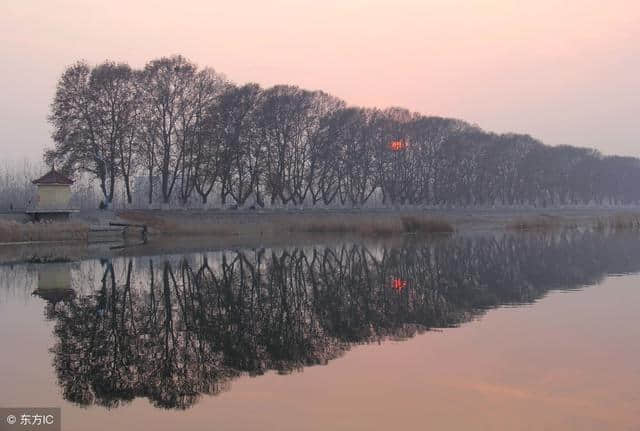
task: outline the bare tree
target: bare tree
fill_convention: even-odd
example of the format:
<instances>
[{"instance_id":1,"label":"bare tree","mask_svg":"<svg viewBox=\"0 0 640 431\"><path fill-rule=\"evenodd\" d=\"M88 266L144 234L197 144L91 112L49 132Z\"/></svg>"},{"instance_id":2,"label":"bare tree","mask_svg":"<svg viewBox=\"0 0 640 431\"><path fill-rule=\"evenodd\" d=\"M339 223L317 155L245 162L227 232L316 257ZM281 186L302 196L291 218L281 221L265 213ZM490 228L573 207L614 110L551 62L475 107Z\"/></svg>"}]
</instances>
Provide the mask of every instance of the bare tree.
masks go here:
<instances>
[{"instance_id":1,"label":"bare tree","mask_svg":"<svg viewBox=\"0 0 640 431\"><path fill-rule=\"evenodd\" d=\"M134 155L136 151L136 133L138 117L138 95L134 81L132 68L123 63L106 62L92 69L90 84L94 95L96 106L96 113L98 117L99 130L111 147L115 145L115 153L118 163L118 172L122 178L125 188L128 204L132 203L130 182L132 173ZM110 194L111 199L113 195L113 186L115 182L112 178Z\"/></svg>"},{"instance_id":2,"label":"bare tree","mask_svg":"<svg viewBox=\"0 0 640 431\"><path fill-rule=\"evenodd\" d=\"M255 84L248 84L241 87L231 89L223 95L215 113L221 133L223 150L219 162L222 186L221 191L222 202L229 195L233 198L237 205L243 205L251 195L255 193L255 200L262 205L259 193L259 186L262 149L258 137L256 127L256 109L259 105L262 92L259 86Z\"/></svg>"},{"instance_id":3,"label":"bare tree","mask_svg":"<svg viewBox=\"0 0 640 431\"><path fill-rule=\"evenodd\" d=\"M77 170L89 172L98 179L107 204L112 202L115 184L121 166L119 158L131 134L132 113L134 106L132 102L129 83L131 71L127 65L107 62L92 70L85 62L79 62L66 69L58 83L49 119L54 128L53 137L56 147L45 154L47 163L57 163L67 170Z\"/></svg>"},{"instance_id":4,"label":"bare tree","mask_svg":"<svg viewBox=\"0 0 640 431\"><path fill-rule=\"evenodd\" d=\"M192 111L194 81L197 73L195 65L181 56L173 56L153 60L146 65L140 77L141 101L147 107L143 111L145 127L144 132L144 139L147 143L147 148L153 148L156 162L161 180L162 203L168 204L177 180L184 166L183 159L185 155L187 137L191 131L189 127L193 124L195 116Z\"/></svg>"},{"instance_id":5,"label":"bare tree","mask_svg":"<svg viewBox=\"0 0 640 431\"><path fill-rule=\"evenodd\" d=\"M190 83L186 97L189 104L187 108L181 111L178 123L178 144L181 148L182 157L179 169L180 175L180 181L179 196L182 203L185 205L196 185L198 166L201 162L203 157L208 157L207 153L203 151L200 138L205 115L216 103L218 97L227 85L225 78L218 74L211 68L198 72Z\"/></svg>"}]
</instances>

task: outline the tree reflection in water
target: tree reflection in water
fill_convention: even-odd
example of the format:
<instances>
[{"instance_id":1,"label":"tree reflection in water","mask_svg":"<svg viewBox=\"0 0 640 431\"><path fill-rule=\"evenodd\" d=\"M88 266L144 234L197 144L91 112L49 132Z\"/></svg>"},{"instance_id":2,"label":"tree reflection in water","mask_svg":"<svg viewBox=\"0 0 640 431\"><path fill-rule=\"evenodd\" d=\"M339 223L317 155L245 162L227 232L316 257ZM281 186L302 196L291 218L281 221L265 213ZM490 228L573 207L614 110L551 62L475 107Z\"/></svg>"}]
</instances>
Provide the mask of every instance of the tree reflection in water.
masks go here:
<instances>
[{"instance_id":1,"label":"tree reflection in water","mask_svg":"<svg viewBox=\"0 0 640 431\"><path fill-rule=\"evenodd\" d=\"M562 232L551 234L460 237L431 241L407 241L399 245L346 244L337 246L231 251L175 257L120 259L102 262L102 276L98 286L91 286L91 294L79 294L47 307L47 316L55 321L54 365L65 399L80 404L114 407L138 397L146 397L159 407L184 409L194 404L201 394L216 394L229 388L230 379L241 374L258 375L270 370L285 373L326 362L341 355L351 345L390 338L402 339L432 328L452 327L466 322L488 309L499 305L530 303L552 289L571 289L598 282L605 274L637 271L640 242L624 236L590 233Z\"/></svg>"}]
</instances>

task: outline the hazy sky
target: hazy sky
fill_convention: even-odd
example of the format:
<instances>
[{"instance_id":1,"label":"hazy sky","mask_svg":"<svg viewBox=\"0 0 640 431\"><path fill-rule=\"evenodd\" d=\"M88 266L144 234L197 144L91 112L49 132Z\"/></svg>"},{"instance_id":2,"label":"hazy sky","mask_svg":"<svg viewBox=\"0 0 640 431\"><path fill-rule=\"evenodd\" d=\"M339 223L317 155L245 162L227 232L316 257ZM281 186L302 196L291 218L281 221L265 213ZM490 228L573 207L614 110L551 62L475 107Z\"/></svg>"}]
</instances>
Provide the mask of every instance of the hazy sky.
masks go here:
<instances>
[{"instance_id":1,"label":"hazy sky","mask_svg":"<svg viewBox=\"0 0 640 431\"><path fill-rule=\"evenodd\" d=\"M46 118L57 80L66 66L82 58L93 64L109 59L125 61L138 68L154 57L181 53L201 66L211 66L237 83L253 81L265 86L281 83L328 91L352 104L383 107L400 106L427 114L460 118L492 131L528 133L552 145L567 144L594 147L604 152L640 156L640 1L598 0L559 1L453 0L257 0L103 1L0 0L0 119L0 154L6 157L39 157L43 148L52 144Z\"/></svg>"}]
</instances>

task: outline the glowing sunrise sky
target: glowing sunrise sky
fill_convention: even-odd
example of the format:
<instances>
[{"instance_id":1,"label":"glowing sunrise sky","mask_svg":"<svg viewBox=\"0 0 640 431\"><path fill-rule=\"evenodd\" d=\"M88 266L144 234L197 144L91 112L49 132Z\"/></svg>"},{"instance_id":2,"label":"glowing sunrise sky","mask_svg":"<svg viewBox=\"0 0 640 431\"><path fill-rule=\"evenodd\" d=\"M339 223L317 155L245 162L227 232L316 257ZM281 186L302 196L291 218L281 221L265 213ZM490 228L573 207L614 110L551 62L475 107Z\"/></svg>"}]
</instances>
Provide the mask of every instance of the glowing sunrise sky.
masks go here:
<instances>
[{"instance_id":1,"label":"glowing sunrise sky","mask_svg":"<svg viewBox=\"0 0 640 431\"><path fill-rule=\"evenodd\" d=\"M566 144L593 147L607 153L640 156L640 1L558 1L348 0L176 1L0 0L0 95L0 151L6 158L39 157L43 148L51 144L46 118L57 80L66 66L82 58L93 64L110 59L141 67L151 58L179 53L202 66L211 66L237 83L256 82L264 86L280 83L328 91L350 104L381 107L400 106L427 114L460 118L492 131L528 133L551 145Z\"/></svg>"}]
</instances>

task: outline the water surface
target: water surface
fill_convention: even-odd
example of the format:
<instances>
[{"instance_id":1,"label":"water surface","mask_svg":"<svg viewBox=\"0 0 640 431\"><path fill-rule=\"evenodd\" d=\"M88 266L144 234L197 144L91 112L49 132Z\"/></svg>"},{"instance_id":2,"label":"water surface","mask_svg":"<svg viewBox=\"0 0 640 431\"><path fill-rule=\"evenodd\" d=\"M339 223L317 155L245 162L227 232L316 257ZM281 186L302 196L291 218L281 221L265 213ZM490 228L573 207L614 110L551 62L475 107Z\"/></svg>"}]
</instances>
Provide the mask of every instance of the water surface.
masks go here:
<instances>
[{"instance_id":1,"label":"water surface","mask_svg":"<svg viewBox=\"0 0 640 431\"><path fill-rule=\"evenodd\" d=\"M557 232L525 235L464 235L428 239L404 238L381 242L351 242L270 248L239 249L172 255L112 258L71 263L0 266L0 405L61 406L65 430L108 429L274 429L293 430L421 428L430 429L640 429L640 331L637 320L640 297L640 237L627 234Z\"/></svg>"}]
</instances>

